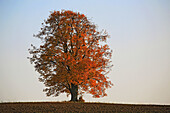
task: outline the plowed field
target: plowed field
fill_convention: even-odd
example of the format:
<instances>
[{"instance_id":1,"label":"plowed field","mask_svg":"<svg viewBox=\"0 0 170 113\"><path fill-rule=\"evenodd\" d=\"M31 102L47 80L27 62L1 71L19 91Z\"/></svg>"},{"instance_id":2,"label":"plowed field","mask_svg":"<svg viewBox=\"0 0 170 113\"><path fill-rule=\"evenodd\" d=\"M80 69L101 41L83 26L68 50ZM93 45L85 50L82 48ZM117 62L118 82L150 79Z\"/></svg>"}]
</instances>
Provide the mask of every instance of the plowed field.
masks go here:
<instances>
[{"instance_id":1,"label":"plowed field","mask_svg":"<svg viewBox=\"0 0 170 113\"><path fill-rule=\"evenodd\" d=\"M92 113L96 112L99 113L112 113L110 112L117 113L170 113L170 105L143 105L125 104L115 104L97 103L81 103L63 102L22 102L18 103L0 103L0 113L20 112L48 112L65 113L69 112L76 113L87 113L85 112Z\"/></svg>"}]
</instances>

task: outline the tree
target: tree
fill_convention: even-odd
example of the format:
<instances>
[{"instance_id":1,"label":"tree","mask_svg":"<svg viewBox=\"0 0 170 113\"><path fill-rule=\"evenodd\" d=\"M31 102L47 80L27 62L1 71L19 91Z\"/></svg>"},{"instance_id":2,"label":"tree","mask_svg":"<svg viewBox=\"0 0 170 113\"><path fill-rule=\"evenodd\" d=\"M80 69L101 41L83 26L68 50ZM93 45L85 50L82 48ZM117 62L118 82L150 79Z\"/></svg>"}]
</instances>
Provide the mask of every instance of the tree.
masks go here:
<instances>
[{"instance_id":1,"label":"tree","mask_svg":"<svg viewBox=\"0 0 170 113\"><path fill-rule=\"evenodd\" d=\"M106 32L102 31L100 32L96 31L96 26L89 21L85 15L67 10L67 11L63 10L61 11L57 11L51 12L49 18L42 23L42 27L39 33L33 36L42 40L42 44L38 48L31 44L32 48L28 52L33 56L29 57L31 63L34 63L35 69L40 75L39 80L44 83L46 87L43 91L45 91L48 96L57 96L61 93L71 94L71 101L77 101L78 95L82 96L84 92L90 93L94 97L98 98L101 97L106 96L105 90L113 85L106 75L110 70L111 66L112 67L110 59L111 57L111 51L108 45L104 43L109 36Z\"/></svg>"}]
</instances>

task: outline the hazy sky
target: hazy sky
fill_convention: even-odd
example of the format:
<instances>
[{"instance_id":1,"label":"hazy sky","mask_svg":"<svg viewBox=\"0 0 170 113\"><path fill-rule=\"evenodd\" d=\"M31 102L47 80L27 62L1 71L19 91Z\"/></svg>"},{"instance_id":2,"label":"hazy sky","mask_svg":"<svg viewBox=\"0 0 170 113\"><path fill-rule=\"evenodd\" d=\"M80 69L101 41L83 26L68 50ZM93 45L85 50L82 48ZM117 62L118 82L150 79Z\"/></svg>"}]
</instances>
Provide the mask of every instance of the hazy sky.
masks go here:
<instances>
[{"instance_id":1,"label":"hazy sky","mask_svg":"<svg viewBox=\"0 0 170 113\"><path fill-rule=\"evenodd\" d=\"M98 30L105 29L109 33L111 37L108 41L108 43L113 51L113 55L112 59L114 66L108 75L115 86L107 90L108 96L103 98L98 99L92 98L92 96L88 94L84 96L86 101L101 102L124 103L138 103L161 104L170 104L170 0L95 0L23 0L0 0L0 78L0 102L11 101L55 101L70 100L70 97L67 98L63 93L58 97L46 97L45 93L42 92L44 84L38 81L39 74L35 72L33 67L27 58L29 56L28 49L30 47L31 43L36 45L40 44L40 40L33 37L40 29L42 21L48 18L50 11L63 9L67 10L71 10L85 14L91 21L98 25Z\"/></svg>"}]
</instances>

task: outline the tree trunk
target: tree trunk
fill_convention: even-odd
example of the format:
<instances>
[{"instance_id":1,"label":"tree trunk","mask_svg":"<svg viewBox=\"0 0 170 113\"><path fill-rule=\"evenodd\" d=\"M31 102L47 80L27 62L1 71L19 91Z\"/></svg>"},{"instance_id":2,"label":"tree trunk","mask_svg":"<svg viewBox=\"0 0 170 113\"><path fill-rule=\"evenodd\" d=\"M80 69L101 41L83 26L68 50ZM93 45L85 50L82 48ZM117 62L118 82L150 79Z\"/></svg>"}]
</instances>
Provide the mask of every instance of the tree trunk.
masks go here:
<instances>
[{"instance_id":1,"label":"tree trunk","mask_svg":"<svg viewBox=\"0 0 170 113\"><path fill-rule=\"evenodd\" d=\"M78 96L78 85L71 84L71 101L78 101L78 98L77 100Z\"/></svg>"}]
</instances>

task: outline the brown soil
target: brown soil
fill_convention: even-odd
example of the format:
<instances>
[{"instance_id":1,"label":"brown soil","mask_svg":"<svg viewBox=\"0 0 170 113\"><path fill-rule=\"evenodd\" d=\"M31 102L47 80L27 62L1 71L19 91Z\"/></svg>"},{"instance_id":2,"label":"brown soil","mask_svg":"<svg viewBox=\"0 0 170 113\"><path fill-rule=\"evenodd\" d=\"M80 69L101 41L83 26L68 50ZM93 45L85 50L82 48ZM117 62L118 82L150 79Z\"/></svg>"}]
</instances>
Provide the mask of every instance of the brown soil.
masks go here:
<instances>
[{"instance_id":1,"label":"brown soil","mask_svg":"<svg viewBox=\"0 0 170 113\"><path fill-rule=\"evenodd\" d=\"M112 113L110 112L117 113L170 113L170 105L143 105L125 104L117 104L99 103L84 103L62 102L22 102L18 103L0 103L0 113L21 112L49 112L54 113L52 112L61 113L71 112L74 113L87 113L85 112L92 113L96 112L99 113Z\"/></svg>"}]
</instances>

